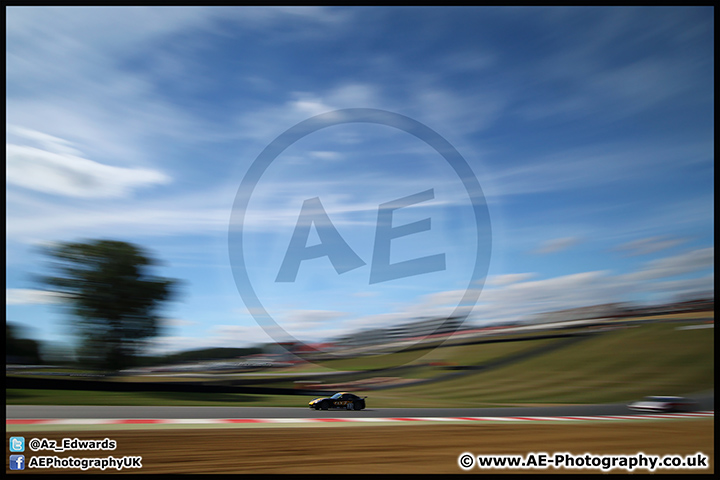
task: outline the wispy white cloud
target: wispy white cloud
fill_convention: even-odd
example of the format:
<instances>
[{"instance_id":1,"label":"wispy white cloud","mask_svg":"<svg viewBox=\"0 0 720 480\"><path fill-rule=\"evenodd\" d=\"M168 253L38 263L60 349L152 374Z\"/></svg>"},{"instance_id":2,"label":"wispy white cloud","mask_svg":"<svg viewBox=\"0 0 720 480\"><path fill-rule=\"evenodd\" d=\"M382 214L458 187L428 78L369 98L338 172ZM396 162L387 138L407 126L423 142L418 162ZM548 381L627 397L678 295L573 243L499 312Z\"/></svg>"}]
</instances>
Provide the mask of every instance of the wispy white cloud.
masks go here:
<instances>
[{"instance_id":1,"label":"wispy white cloud","mask_svg":"<svg viewBox=\"0 0 720 480\"><path fill-rule=\"evenodd\" d=\"M159 321L162 326L167 327L181 327L197 325L199 323L196 321L188 320L172 318L161 318Z\"/></svg>"},{"instance_id":2,"label":"wispy white cloud","mask_svg":"<svg viewBox=\"0 0 720 480\"><path fill-rule=\"evenodd\" d=\"M582 240L578 237L565 237L545 241L542 245L535 250L534 253L539 254L547 254L554 253L569 249L573 246L577 245Z\"/></svg>"},{"instance_id":3,"label":"wispy white cloud","mask_svg":"<svg viewBox=\"0 0 720 480\"><path fill-rule=\"evenodd\" d=\"M214 235L227 230L232 206L232 193L219 188L211 194L201 194L174 195L154 200L129 200L118 203L99 202L90 205L63 204L17 192L7 192L8 204L12 205L6 218L6 235L9 240L27 243L35 243L66 238L108 236L123 237L132 236L192 234Z\"/></svg>"},{"instance_id":4,"label":"wispy white cloud","mask_svg":"<svg viewBox=\"0 0 720 480\"><path fill-rule=\"evenodd\" d=\"M233 121L232 134L246 140L252 140L266 145L277 136L296 124L313 116L345 108L368 108L391 109L392 102L388 102L382 94L382 89L377 85L369 83L342 83L329 88L316 91L294 91L284 98L256 109L242 111Z\"/></svg>"},{"instance_id":5,"label":"wispy white cloud","mask_svg":"<svg viewBox=\"0 0 720 480\"><path fill-rule=\"evenodd\" d=\"M555 9L546 11L541 15L552 23L544 25L551 29L564 28L563 46L542 57L539 62L530 62L525 73L534 79L536 91L547 91L548 95L536 95L517 110L533 120L554 118L573 119L589 118L621 119L655 108L673 99L697 103L710 100L707 89L709 78L705 73L708 50L700 49L688 39L712 32L712 21L701 22L696 16L691 22L687 11L678 10L672 13L642 9L612 9L600 14L596 11L579 12L571 10ZM664 55L648 55L647 46L654 43L665 45ZM622 62L613 61L612 56L619 50L624 51ZM552 94L555 85L563 85L562 95Z\"/></svg>"},{"instance_id":6,"label":"wispy white cloud","mask_svg":"<svg viewBox=\"0 0 720 480\"><path fill-rule=\"evenodd\" d=\"M212 326L204 330L204 335L164 335L153 338L148 346L153 353L166 353L176 351L209 348L232 348L245 347L275 342L259 325L235 325L221 324Z\"/></svg>"},{"instance_id":7,"label":"wispy white cloud","mask_svg":"<svg viewBox=\"0 0 720 480\"><path fill-rule=\"evenodd\" d=\"M633 301L634 295L640 292L660 292L666 294L665 300L670 300L672 296L681 293L704 292L713 291L713 275L695 278L654 282L655 280L699 272L712 267L714 259L714 247L708 247L648 262L636 271L628 274L613 274L609 271L586 272L539 280L518 282L493 288L492 284L483 290L478 304L473 311L474 318L485 320L512 319L518 320L535 313L607 303Z\"/></svg>"},{"instance_id":8,"label":"wispy white cloud","mask_svg":"<svg viewBox=\"0 0 720 480\"><path fill-rule=\"evenodd\" d=\"M664 236L654 236L652 237L642 238L619 245L615 250L626 251L630 255L644 255L657 252L663 250L668 249L681 244L687 241L687 239L671 238Z\"/></svg>"},{"instance_id":9,"label":"wispy white cloud","mask_svg":"<svg viewBox=\"0 0 720 480\"><path fill-rule=\"evenodd\" d=\"M677 296L685 294L703 294L709 292L714 292L714 274L697 278L677 280L672 280L648 283L643 284L648 291L661 292L668 292Z\"/></svg>"},{"instance_id":10,"label":"wispy white cloud","mask_svg":"<svg viewBox=\"0 0 720 480\"><path fill-rule=\"evenodd\" d=\"M404 111L412 112L415 117L429 126L442 132L452 132L456 137L484 131L493 126L506 112L510 102L509 94L502 91L485 89L468 94L460 94L436 85L422 85L409 92L408 98L402 99L407 103L401 106Z\"/></svg>"},{"instance_id":11,"label":"wispy white cloud","mask_svg":"<svg viewBox=\"0 0 720 480\"><path fill-rule=\"evenodd\" d=\"M66 153L58 153L29 146L6 144L6 169L7 181L11 184L46 193L65 196L90 198L107 197L120 197L128 195L135 188L166 183L170 182L170 177L162 172L150 169L118 167L101 163L79 156Z\"/></svg>"},{"instance_id":12,"label":"wispy white cloud","mask_svg":"<svg viewBox=\"0 0 720 480\"><path fill-rule=\"evenodd\" d=\"M639 282L676 276L703 270L714 266L714 247L708 247L694 250L673 256L654 260L645 264L639 271L627 274L622 277L626 282Z\"/></svg>"},{"instance_id":13,"label":"wispy white cloud","mask_svg":"<svg viewBox=\"0 0 720 480\"><path fill-rule=\"evenodd\" d=\"M342 159L342 155L338 152L328 151L314 151L309 154L314 158L319 160L330 161L337 161Z\"/></svg>"},{"instance_id":14,"label":"wispy white cloud","mask_svg":"<svg viewBox=\"0 0 720 480\"><path fill-rule=\"evenodd\" d=\"M403 209L423 208L427 211L441 212L435 218L443 218L441 208L455 206L470 206L470 200L466 192L459 188L460 182L452 178L433 178L429 176L418 178L404 178L400 176L385 176L380 173L368 172L352 176L352 182L344 177L311 179L304 177L274 181L265 181L253 192L251 204L245 213L244 228L253 231L274 231L292 229L296 225L304 200L319 196L326 212L335 226L347 225L374 227L376 223L379 204L433 188L435 198Z\"/></svg>"},{"instance_id":15,"label":"wispy white cloud","mask_svg":"<svg viewBox=\"0 0 720 480\"><path fill-rule=\"evenodd\" d=\"M34 130L14 125L7 125L6 132L10 138L17 137L33 143L40 149L55 153L79 156L83 153L74 147L72 142L64 139ZM10 141L9 144L16 143L21 143L16 141Z\"/></svg>"},{"instance_id":16,"label":"wispy white cloud","mask_svg":"<svg viewBox=\"0 0 720 480\"><path fill-rule=\"evenodd\" d=\"M711 142L667 143L661 140L649 143L641 141L617 143L599 143L564 149L558 149L549 154L537 155L520 161L497 157L496 165L486 173L487 180L492 187L487 193L489 197L565 191L598 187L638 181L646 182L660 175L667 175L692 166L711 165L713 160L713 146Z\"/></svg>"},{"instance_id":17,"label":"wispy white cloud","mask_svg":"<svg viewBox=\"0 0 720 480\"><path fill-rule=\"evenodd\" d=\"M678 294L703 293L714 290L713 275L695 278L662 282L650 282L646 280L662 278L699 271L712 265L712 248L696 250L683 255L670 257L648 264L635 273L615 275L608 271L598 271L584 272L538 280L529 281L533 274L504 274L494 281L490 279L481 293L477 305L473 308L469 321L484 323L491 322L528 320L533 314L600 304L633 301L633 295L639 292L653 292L665 294L664 300L669 301ZM448 315L448 306L455 306L465 292L459 290L442 292L423 297L422 301L406 307L395 313L363 317L346 324L346 328L376 328L406 322L414 318Z\"/></svg>"},{"instance_id":18,"label":"wispy white cloud","mask_svg":"<svg viewBox=\"0 0 720 480\"><path fill-rule=\"evenodd\" d=\"M326 28L332 29L343 22L349 12L318 7L280 8L185 7L171 8L135 7L71 8L58 7L28 8L16 7L8 10L7 39L8 92L6 113L9 122L54 136L81 142L88 156L98 162L141 163L153 157L148 146L161 140L206 141L220 136L231 129L187 109L162 94L159 84L182 77L184 85L210 87L191 58L215 39L235 34L234 27L253 30L300 23L308 27L284 30L297 40L304 35L318 35ZM140 51L150 66L146 68L129 68Z\"/></svg>"},{"instance_id":19,"label":"wispy white cloud","mask_svg":"<svg viewBox=\"0 0 720 480\"><path fill-rule=\"evenodd\" d=\"M492 276L485 281L485 286L489 287L496 286L503 286L511 284L525 281L537 275L533 273L519 273L517 274L508 274L496 275Z\"/></svg>"},{"instance_id":20,"label":"wispy white cloud","mask_svg":"<svg viewBox=\"0 0 720 480\"><path fill-rule=\"evenodd\" d=\"M293 311L282 312L277 315L279 322L291 332L306 332L309 330L314 330L319 327L326 328L330 324L348 316L346 312L323 310L291 310Z\"/></svg>"},{"instance_id":21,"label":"wispy white cloud","mask_svg":"<svg viewBox=\"0 0 720 480\"><path fill-rule=\"evenodd\" d=\"M27 305L50 304L57 304L63 302L63 295L55 292L33 289L26 289L10 288L6 290L6 305Z\"/></svg>"},{"instance_id":22,"label":"wispy white cloud","mask_svg":"<svg viewBox=\"0 0 720 480\"><path fill-rule=\"evenodd\" d=\"M610 303L634 301L634 295L642 292L661 295L659 301L671 301L679 295L705 294L714 292L714 275L685 279L656 282L652 280L700 271L712 265L712 247L650 262L631 274L614 274L610 271L589 271L537 280L529 280L536 275L528 273L500 275L490 279L481 293L476 306L455 310L466 290L437 291L403 305L397 305L394 311L370 315L363 315L353 318L348 312L308 310L292 310L276 318L280 327L296 339L312 342L337 338L341 336L370 329L385 328L425 318L439 318L455 313L469 315L467 323L481 325L494 323L527 321L539 313ZM225 325L214 327L212 336L197 340L196 344L219 346L243 346L264 341L260 327ZM160 341L177 347L189 339L167 338ZM289 336L279 330L275 333L284 338Z\"/></svg>"},{"instance_id":23,"label":"wispy white cloud","mask_svg":"<svg viewBox=\"0 0 720 480\"><path fill-rule=\"evenodd\" d=\"M473 320L484 322L513 321L525 320L531 315L542 312L620 301L626 290L610 281L612 277L609 271L591 271L539 280L520 282L497 288L487 288L483 290L478 304L473 311Z\"/></svg>"}]
</instances>

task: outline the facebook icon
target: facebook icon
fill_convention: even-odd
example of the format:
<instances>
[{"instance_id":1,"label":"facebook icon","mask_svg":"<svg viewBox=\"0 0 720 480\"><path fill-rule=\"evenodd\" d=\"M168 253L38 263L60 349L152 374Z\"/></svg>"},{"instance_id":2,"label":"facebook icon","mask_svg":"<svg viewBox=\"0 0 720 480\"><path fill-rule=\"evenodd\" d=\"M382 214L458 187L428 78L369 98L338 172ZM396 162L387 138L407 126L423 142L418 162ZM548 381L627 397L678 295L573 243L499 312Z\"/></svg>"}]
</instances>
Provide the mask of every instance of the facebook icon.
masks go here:
<instances>
[{"instance_id":1,"label":"facebook icon","mask_svg":"<svg viewBox=\"0 0 720 480\"><path fill-rule=\"evenodd\" d=\"M10 470L24 470L25 466L25 459L24 455L11 455L9 464Z\"/></svg>"}]
</instances>

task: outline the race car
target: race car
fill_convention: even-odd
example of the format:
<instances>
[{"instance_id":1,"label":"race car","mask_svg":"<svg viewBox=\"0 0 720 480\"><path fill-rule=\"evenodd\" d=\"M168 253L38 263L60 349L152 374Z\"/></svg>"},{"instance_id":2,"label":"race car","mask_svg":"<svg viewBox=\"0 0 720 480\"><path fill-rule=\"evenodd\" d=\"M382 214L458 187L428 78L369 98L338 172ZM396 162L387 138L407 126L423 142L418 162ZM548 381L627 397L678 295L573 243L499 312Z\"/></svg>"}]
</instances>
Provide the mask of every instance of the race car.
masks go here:
<instances>
[{"instance_id":1,"label":"race car","mask_svg":"<svg viewBox=\"0 0 720 480\"><path fill-rule=\"evenodd\" d=\"M695 401L686 398L675 396L649 396L640 401L631 403L628 408L635 411L666 412L690 412L697 406Z\"/></svg>"},{"instance_id":2,"label":"race car","mask_svg":"<svg viewBox=\"0 0 720 480\"><path fill-rule=\"evenodd\" d=\"M339 409L356 410L361 410L366 408L365 397L360 397L351 393L345 392L339 392L329 397L316 398L309 402L309 408L317 410Z\"/></svg>"}]
</instances>

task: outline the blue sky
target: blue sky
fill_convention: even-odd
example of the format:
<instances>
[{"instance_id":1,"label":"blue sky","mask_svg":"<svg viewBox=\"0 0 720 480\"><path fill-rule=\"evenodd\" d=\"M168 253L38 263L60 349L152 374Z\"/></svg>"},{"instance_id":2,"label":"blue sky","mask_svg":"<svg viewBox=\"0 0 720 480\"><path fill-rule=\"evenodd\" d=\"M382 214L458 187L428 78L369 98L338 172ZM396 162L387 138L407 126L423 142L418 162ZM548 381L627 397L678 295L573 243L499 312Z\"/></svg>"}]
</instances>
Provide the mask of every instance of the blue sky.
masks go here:
<instances>
[{"instance_id":1,"label":"blue sky","mask_svg":"<svg viewBox=\"0 0 720 480\"><path fill-rule=\"evenodd\" d=\"M310 117L340 109L369 108L400 114L426 126L455 147L481 185L491 233L478 241L470 200L461 180L441 154L422 139L389 125L341 123L308 134L280 153L255 184L242 225L247 274L263 308L286 333L304 341L316 341L355 331L453 312L468 288L480 295L467 321L474 324L521 319L538 312L616 301L655 302L714 290L714 65L712 8L81 8L7 8L6 169L7 320L26 326L29 336L50 342L72 342L68 319L52 295L39 291L31 276L44 271L38 247L51 242L110 237L139 244L163 263L154 273L183 280L180 300L167 306L164 334L152 345L156 351L222 346L244 346L271 341L239 294L229 254L228 232L238 189L256 157L282 133ZM365 265L338 275L327 256L300 261L296 282L274 282L306 199L318 198L339 235ZM379 205L431 189L434 198L393 211L392 228L430 219L430 228L390 240L391 264L443 253L446 268L370 285ZM471 281L477 243L490 262L484 283ZM305 246L321 243L314 223Z\"/></svg>"}]
</instances>

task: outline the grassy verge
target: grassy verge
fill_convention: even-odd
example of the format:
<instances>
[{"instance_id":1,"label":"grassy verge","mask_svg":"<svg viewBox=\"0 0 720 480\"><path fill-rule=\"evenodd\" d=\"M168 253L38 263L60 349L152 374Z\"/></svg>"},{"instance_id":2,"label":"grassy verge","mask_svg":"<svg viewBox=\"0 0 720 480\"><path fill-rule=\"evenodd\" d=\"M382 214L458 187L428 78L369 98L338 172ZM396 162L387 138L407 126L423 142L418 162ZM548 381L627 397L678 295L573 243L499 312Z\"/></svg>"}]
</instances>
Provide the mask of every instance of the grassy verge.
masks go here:
<instances>
[{"instance_id":1,"label":"grassy verge","mask_svg":"<svg viewBox=\"0 0 720 480\"><path fill-rule=\"evenodd\" d=\"M311 397L278 395L206 394L194 393L154 392L109 392L87 391L10 389L6 393L6 405L94 405L123 406L275 406L279 407L306 406Z\"/></svg>"},{"instance_id":2,"label":"grassy verge","mask_svg":"<svg viewBox=\"0 0 720 480\"><path fill-rule=\"evenodd\" d=\"M587 403L622 402L650 394L680 395L714 388L714 346L713 331L709 329L691 330L677 330L677 324L662 323L645 325L616 331L583 341L569 347L491 371L475 373L429 386L403 387L377 393L388 407L404 404L404 399L411 398L418 403L463 406L486 403Z\"/></svg>"}]
</instances>

